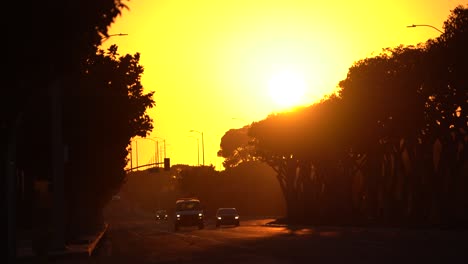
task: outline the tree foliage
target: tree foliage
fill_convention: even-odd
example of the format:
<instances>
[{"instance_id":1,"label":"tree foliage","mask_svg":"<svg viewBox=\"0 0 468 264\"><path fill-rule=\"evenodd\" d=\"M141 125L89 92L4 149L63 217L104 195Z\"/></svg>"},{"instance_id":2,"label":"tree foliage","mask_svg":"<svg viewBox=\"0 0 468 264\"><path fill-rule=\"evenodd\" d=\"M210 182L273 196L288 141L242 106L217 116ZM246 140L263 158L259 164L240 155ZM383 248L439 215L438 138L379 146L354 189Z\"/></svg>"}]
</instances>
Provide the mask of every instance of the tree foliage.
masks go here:
<instances>
[{"instance_id":1,"label":"tree foliage","mask_svg":"<svg viewBox=\"0 0 468 264\"><path fill-rule=\"evenodd\" d=\"M205 213L209 218L214 217L217 208L224 207L236 207L243 216L270 215L282 215L284 212L284 202L281 201L281 191L277 183L273 177L274 171L266 164L256 161L244 162L235 167L227 169L221 172L217 171L211 166L203 166L195 167L176 165L174 167L178 172L174 180L175 184L175 191L179 196L176 198L194 196L200 198L204 205ZM174 200L171 203L166 205L168 209L173 208Z\"/></svg>"},{"instance_id":2,"label":"tree foliage","mask_svg":"<svg viewBox=\"0 0 468 264\"><path fill-rule=\"evenodd\" d=\"M67 188L72 204L76 204L74 213L86 215L85 219L93 219L111 198L120 188L125 179L126 174L124 169L127 165L128 147L131 137L144 136L153 129L152 120L145 111L155 105L152 97L154 92L144 93L140 78L145 69L139 64L140 54L120 56L118 55L116 46L111 46L107 52L99 50L84 61L77 86L67 90L65 108L65 140L68 144L69 157L70 161L67 165ZM82 190L88 190L84 194Z\"/></svg>"},{"instance_id":3,"label":"tree foliage","mask_svg":"<svg viewBox=\"0 0 468 264\"><path fill-rule=\"evenodd\" d=\"M37 215L31 215L36 203L34 186L35 180L48 180L51 184L50 192L54 192L54 181L55 169L52 154L61 156L62 150L52 149L56 130L63 132L65 167L66 221L67 231L80 232L80 225L92 225L99 221L100 209L125 180L125 168L129 139L134 136L145 136L152 128L152 119L146 114L147 109L154 106L153 93L144 94L140 79L144 68L139 64L140 54L120 56L115 46L106 51L98 50L101 41L108 36L108 28L126 7L123 0L92 1L52 0L43 2L13 1L7 5L8 12L15 15L6 17L5 47L8 51L4 59L5 67L5 90L0 100L0 129L3 141L1 171L14 166L13 172L2 178L21 182L17 190L8 190L9 194L15 191L21 199L17 201L18 223L25 226L35 223ZM53 110L53 97L57 95L62 106ZM52 114L61 113L60 122L52 121Z\"/></svg>"},{"instance_id":4,"label":"tree foliage","mask_svg":"<svg viewBox=\"0 0 468 264\"><path fill-rule=\"evenodd\" d=\"M232 129L226 132L224 136L222 137L220 146L221 148L217 153L219 157L225 158L223 165L226 168L231 168L235 167L241 163L255 160L255 156L251 155L252 151L252 147L249 143L249 138L247 134L249 126L244 127L239 129Z\"/></svg>"},{"instance_id":5,"label":"tree foliage","mask_svg":"<svg viewBox=\"0 0 468 264\"><path fill-rule=\"evenodd\" d=\"M79 1L67 0L51 0L47 1L13 1L6 6L7 13L15 15L3 17L5 26L3 34L5 50L9 51L4 55L4 64L8 66L4 70L5 76L10 76L4 81L9 89L5 89L0 100L1 118L2 126L11 126L11 122L15 122L19 114L29 110L29 106L35 97L48 91L50 82L66 73L77 69L82 59L95 51L95 46L99 45L103 37L108 35L108 26L120 15L122 10L128 8L124 3L124 0L104 0L100 1L88 0Z\"/></svg>"},{"instance_id":6,"label":"tree foliage","mask_svg":"<svg viewBox=\"0 0 468 264\"><path fill-rule=\"evenodd\" d=\"M360 60L350 67L347 77L339 83L340 91L326 100L294 112L271 115L266 119L252 124L248 132L253 144L253 156L266 162L275 169L287 203L289 219L293 221L312 219L316 222L335 223L373 220L383 224L441 224L466 222L468 218L467 203L467 141L468 65L466 44L468 26L467 9L462 6L457 6L444 24L445 32L435 40L431 39L416 46L401 46L385 49L377 56Z\"/></svg>"}]
</instances>

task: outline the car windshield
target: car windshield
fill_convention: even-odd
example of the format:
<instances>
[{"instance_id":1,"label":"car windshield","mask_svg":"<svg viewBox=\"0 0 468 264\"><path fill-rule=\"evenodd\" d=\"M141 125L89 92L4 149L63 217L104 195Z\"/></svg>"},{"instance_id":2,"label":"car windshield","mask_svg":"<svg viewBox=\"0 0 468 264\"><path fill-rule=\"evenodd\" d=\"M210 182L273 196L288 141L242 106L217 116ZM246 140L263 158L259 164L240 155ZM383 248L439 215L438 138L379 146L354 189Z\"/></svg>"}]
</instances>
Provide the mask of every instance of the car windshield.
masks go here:
<instances>
[{"instance_id":1,"label":"car windshield","mask_svg":"<svg viewBox=\"0 0 468 264\"><path fill-rule=\"evenodd\" d=\"M157 211L157 214L166 214L166 211L164 210L161 210Z\"/></svg>"},{"instance_id":2,"label":"car windshield","mask_svg":"<svg viewBox=\"0 0 468 264\"><path fill-rule=\"evenodd\" d=\"M237 214L237 210L234 208L223 208L218 210L218 214L229 215Z\"/></svg>"},{"instance_id":3,"label":"car windshield","mask_svg":"<svg viewBox=\"0 0 468 264\"><path fill-rule=\"evenodd\" d=\"M184 202L180 202L176 204L176 210L179 211L199 210L201 210L201 206L199 202L197 201L188 201Z\"/></svg>"}]
</instances>

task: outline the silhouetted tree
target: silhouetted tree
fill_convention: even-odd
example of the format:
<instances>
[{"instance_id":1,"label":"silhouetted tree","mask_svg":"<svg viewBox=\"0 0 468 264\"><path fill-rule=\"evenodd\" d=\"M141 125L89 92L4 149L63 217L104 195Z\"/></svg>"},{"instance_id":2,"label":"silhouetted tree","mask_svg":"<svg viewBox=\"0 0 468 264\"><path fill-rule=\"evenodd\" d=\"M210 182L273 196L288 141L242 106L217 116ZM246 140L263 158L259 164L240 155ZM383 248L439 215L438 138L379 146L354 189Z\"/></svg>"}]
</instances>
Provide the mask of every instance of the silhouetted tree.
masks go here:
<instances>
[{"instance_id":1,"label":"silhouetted tree","mask_svg":"<svg viewBox=\"0 0 468 264\"><path fill-rule=\"evenodd\" d=\"M389 207L384 204L394 197L388 196L389 189L396 188L395 175L399 175L403 163L402 154L406 145L417 140L419 130L424 127L424 115L425 99L418 89L422 85L421 66L422 53L418 48L406 47L399 47L395 49L385 49L381 55L359 61L350 68L346 79L340 82L342 103L348 118L348 133L354 135L352 149L366 158L361 166L364 188L367 212L372 218L382 217L382 211Z\"/></svg>"},{"instance_id":2,"label":"silhouetted tree","mask_svg":"<svg viewBox=\"0 0 468 264\"><path fill-rule=\"evenodd\" d=\"M68 144L69 159L66 176L67 192L71 205L70 219L87 219L79 222L87 225L99 223L100 212L114 194L118 192L125 179L128 153L127 147L132 137L139 136L145 137L153 128L152 121L146 111L155 105L152 98L154 91L144 94L141 79L144 69L139 63L140 54L119 56L117 52L117 46L113 45L106 52L99 50L83 62L78 84L67 90L65 97L65 140Z\"/></svg>"},{"instance_id":3,"label":"silhouetted tree","mask_svg":"<svg viewBox=\"0 0 468 264\"><path fill-rule=\"evenodd\" d=\"M12 194L16 186L19 190L17 203L19 210L26 203L34 202L34 198L30 197L32 190L32 182L37 179L50 179L53 170L51 148L52 143L51 128L51 100L55 86L61 94L72 93L71 89L80 86L80 72L86 60L92 58L104 37L108 36L108 27L126 6L121 0L90 1L53 0L44 2L16 1L9 3L5 9L13 16L3 16L5 28L3 33L5 49L9 51L4 55L4 63L9 66L4 69L4 85L9 88L4 90L0 99L0 125L2 140L2 160L0 168L2 172L7 172L7 177L2 177L2 188ZM117 162L117 156L123 158L125 151L125 140L121 138L109 150L116 150L115 154L111 154L108 161L105 152L95 156L102 158L106 168L99 172L112 173L108 166L113 162L120 169L124 161ZM96 185L104 185L102 197L94 197L97 204L101 205L103 197L108 195L110 189L115 189L121 177L120 170L113 181L108 182L109 186L97 178ZM87 127L76 127L75 135L67 134L68 140L78 140L68 144L74 148L85 138L85 134L77 136L81 130L86 131ZM114 131L110 127L118 123L116 119L129 117L102 112L114 120L102 126L107 125L111 135ZM74 151L69 159L67 166L77 162ZM131 128L141 134L148 127ZM127 60L131 63L138 62L138 58L130 56ZM16 214L8 206L9 220ZM7 229L16 231L10 220ZM148 121L136 120L133 122L143 124ZM8 205L12 204L11 194L8 198ZM114 140L123 135L118 132ZM72 189L84 193L88 190ZM11 182L20 184L12 187ZM120 105L114 111L121 111ZM104 106L113 106L106 102ZM73 113L76 118L80 113ZM137 115L143 119L145 115ZM134 111L139 106L133 106ZM86 164L88 168L94 165ZM99 174L94 173L92 178ZM85 181L86 176L81 175ZM29 215L23 215L26 219ZM101 150L98 146L96 150Z\"/></svg>"},{"instance_id":4,"label":"silhouetted tree","mask_svg":"<svg viewBox=\"0 0 468 264\"><path fill-rule=\"evenodd\" d=\"M467 63L466 34L468 26L465 7L458 6L444 25L446 31L438 38L416 46L387 48L378 56L357 61L349 70L347 78L339 83L340 91L337 97L333 96L328 100L294 112L273 115L262 121L252 124L248 134L253 138L254 155L274 168L286 199L289 219L295 221L309 217L308 213L320 221L330 222L342 220L351 221L358 215L380 223L395 224L415 223L422 224L448 222L461 223L467 219L466 171L467 159L467 124L466 105L468 101L467 84Z\"/></svg>"},{"instance_id":5,"label":"silhouetted tree","mask_svg":"<svg viewBox=\"0 0 468 264\"><path fill-rule=\"evenodd\" d=\"M220 149L217 154L220 157L226 158L223 162L223 166L226 168L230 168L234 167L238 165L242 162L246 162L255 160L255 158L252 154L252 147L249 143L249 138L247 133L249 126L244 126L243 128L237 129L232 129L226 132L224 136L221 139Z\"/></svg>"},{"instance_id":6,"label":"silhouetted tree","mask_svg":"<svg viewBox=\"0 0 468 264\"><path fill-rule=\"evenodd\" d=\"M423 92L428 98L427 113L427 120L428 134L433 140L429 143L434 144L440 149L437 155L437 159L434 165L434 171L431 181L432 198L436 203L431 210L445 224L464 223L468 222L468 202L467 189L468 185L467 168L468 153L467 148L468 116L467 112L468 92L468 51L466 47L468 40L468 7L458 6L452 11L450 16L444 23L444 32L437 41L431 42L428 49L427 68L429 72Z\"/></svg>"},{"instance_id":7,"label":"silhouetted tree","mask_svg":"<svg viewBox=\"0 0 468 264\"><path fill-rule=\"evenodd\" d=\"M348 139L346 127L344 127L338 98L332 95L328 99L306 108L299 109L291 112L272 115L265 120L252 124L249 134L253 139L253 144L255 148L255 155L261 160L267 163L275 170L286 201L289 221L299 222L308 219L314 219L317 223L326 219L330 222L340 220L337 216L332 215L337 211L343 212L351 207L344 204L352 199L338 199L337 196L350 196L350 183L346 185L345 182L351 181L347 159L349 159L346 146Z\"/></svg>"},{"instance_id":8,"label":"silhouetted tree","mask_svg":"<svg viewBox=\"0 0 468 264\"><path fill-rule=\"evenodd\" d=\"M43 2L23 1L15 1L7 5L8 14L15 14L11 17L7 16L2 17L5 27L3 33L5 50L9 50L4 58L4 64L9 66L4 68L4 76L9 76L5 81L5 86L11 89L4 89L0 103L2 128L12 127L14 122L20 122L20 113L27 115L26 111L31 110L30 105L36 97L49 91L51 81L64 76L78 68L82 59L95 51L95 46L99 45L103 37L108 35L108 26L121 14L121 10L127 8L123 0L109 0L99 1L87 0L83 1L63 0L52 0Z\"/></svg>"}]
</instances>

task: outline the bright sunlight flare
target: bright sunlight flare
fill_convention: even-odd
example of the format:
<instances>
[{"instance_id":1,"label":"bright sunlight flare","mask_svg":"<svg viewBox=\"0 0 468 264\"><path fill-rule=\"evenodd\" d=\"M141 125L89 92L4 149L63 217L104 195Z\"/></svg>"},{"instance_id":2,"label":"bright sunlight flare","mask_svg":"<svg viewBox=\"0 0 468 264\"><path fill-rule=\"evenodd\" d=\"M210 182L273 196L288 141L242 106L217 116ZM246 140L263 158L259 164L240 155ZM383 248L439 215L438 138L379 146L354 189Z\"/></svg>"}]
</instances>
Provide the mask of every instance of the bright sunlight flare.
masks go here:
<instances>
[{"instance_id":1,"label":"bright sunlight flare","mask_svg":"<svg viewBox=\"0 0 468 264\"><path fill-rule=\"evenodd\" d=\"M297 72L290 70L285 69L275 73L270 79L268 83L269 92L272 99L275 103L281 107L287 108L296 106L301 103L306 92L306 84L305 80L303 76Z\"/></svg>"}]
</instances>

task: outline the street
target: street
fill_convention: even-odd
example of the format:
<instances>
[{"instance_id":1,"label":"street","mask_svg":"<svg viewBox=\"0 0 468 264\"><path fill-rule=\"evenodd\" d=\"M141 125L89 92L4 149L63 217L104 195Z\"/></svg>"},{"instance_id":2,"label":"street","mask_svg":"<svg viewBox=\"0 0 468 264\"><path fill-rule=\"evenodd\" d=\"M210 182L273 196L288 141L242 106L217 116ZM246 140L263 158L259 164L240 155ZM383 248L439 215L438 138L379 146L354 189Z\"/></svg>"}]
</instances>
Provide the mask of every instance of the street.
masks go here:
<instances>
[{"instance_id":1,"label":"street","mask_svg":"<svg viewBox=\"0 0 468 264\"><path fill-rule=\"evenodd\" d=\"M302 227L264 226L275 219L250 218L242 220L240 227L223 226L217 229L212 220L208 220L205 229L199 230L195 227L185 227L174 233L171 220L158 222L150 217L141 215L138 219L116 219L112 220L108 234L96 254L86 261L92 263L284 263L468 263L468 242L466 230L461 232L446 230L414 230L346 228L334 227Z\"/></svg>"}]
</instances>

